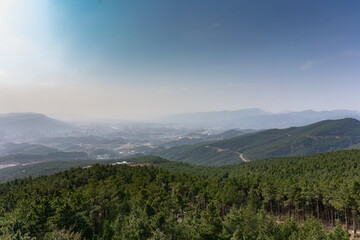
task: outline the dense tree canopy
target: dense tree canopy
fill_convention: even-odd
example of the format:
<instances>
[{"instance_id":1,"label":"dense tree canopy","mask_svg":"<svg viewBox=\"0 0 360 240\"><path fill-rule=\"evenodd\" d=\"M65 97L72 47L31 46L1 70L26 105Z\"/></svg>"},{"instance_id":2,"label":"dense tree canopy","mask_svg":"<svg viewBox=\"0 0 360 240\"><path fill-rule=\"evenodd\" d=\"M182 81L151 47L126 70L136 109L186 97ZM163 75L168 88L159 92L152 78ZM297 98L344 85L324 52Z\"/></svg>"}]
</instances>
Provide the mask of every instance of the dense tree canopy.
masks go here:
<instances>
[{"instance_id":1,"label":"dense tree canopy","mask_svg":"<svg viewBox=\"0 0 360 240\"><path fill-rule=\"evenodd\" d=\"M348 233L340 227L341 223L350 228L357 228L357 214L360 209L360 150L350 150L302 157L270 159L228 167L202 167L170 162L154 157L137 158L138 162L150 163L152 166L113 166L96 164L86 169L73 169L49 176L20 179L0 185L0 239L29 239L33 238L46 239L232 239L349 239ZM325 226L334 226L333 231L326 231Z\"/></svg>"}]
</instances>

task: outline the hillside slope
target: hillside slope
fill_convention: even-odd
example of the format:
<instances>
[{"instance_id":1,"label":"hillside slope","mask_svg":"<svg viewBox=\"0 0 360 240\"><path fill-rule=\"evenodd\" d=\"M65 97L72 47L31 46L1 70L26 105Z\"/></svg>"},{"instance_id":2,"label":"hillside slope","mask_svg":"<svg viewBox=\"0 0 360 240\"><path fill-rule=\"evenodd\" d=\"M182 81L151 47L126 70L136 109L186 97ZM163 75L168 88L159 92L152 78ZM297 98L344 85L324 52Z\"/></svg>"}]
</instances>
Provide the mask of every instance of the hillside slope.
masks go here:
<instances>
[{"instance_id":1,"label":"hillside slope","mask_svg":"<svg viewBox=\"0 0 360 240\"><path fill-rule=\"evenodd\" d=\"M187 240L220 239L224 240L239 239L277 239L281 240L296 239L306 239L341 240L350 239L350 234L341 227L347 224L353 231L357 229L356 221L350 222L358 216L358 210L348 211L346 209L359 209L360 187L360 150L353 150L319 154L311 156L271 159L233 166L219 167L205 167L173 162L151 157L139 157L136 162L149 163L142 166L108 165L95 164L84 169L78 168L47 176L32 178L17 179L0 185L0 239L115 239L138 240L152 239ZM64 168L61 162L57 167Z\"/></svg>"},{"instance_id":2,"label":"hillside slope","mask_svg":"<svg viewBox=\"0 0 360 240\"><path fill-rule=\"evenodd\" d=\"M349 118L338 120L328 120L302 127L295 127L284 129L272 129L245 135L226 140L193 146L181 146L163 150L156 153L156 155L175 161L181 161L201 165L211 165L215 166L240 163L244 160L254 160L266 158L288 156L298 156L346 149L360 142L360 121Z\"/></svg>"},{"instance_id":3,"label":"hillside slope","mask_svg":"<svg viewBox=\"0 0 360 240\"><path fill-rule=\"evenodd\" d=\"M58 152L58 150L54 148L49 147L37 144L21 143L15 143L7 142L9 143L0 144L0 157L7 155L25 154L30 155L45 155L45 154Z\"/></svg>"},{"instance_id":4,"label":"hillside slope","mask_svg":"<svg viewBox=\"0 0 360 240\"><path fill-rule=\"evenodd\" d=\"M22 134L30 132L50 132L67 131L75 129L75 127L67 123L54 119L47 117L46 115L33 113L13 113L9 114L0 114L0 132L5 135L11 135Z\"/></svg>"},{"instance_id":5,"label":"hillside slope","mask_svg":"<svg viewBox=\"0 0 360 240\"><path fill-rule=\"evenodd\" d=\"M176 124L183 126L218 128L222 128L227 129L231 128L250 129L255 129L286 128L294 126L303 126L325 120L331 119L336 120L336 119L351 118L360 119L360 114L355 111L344 110L322 111L316 111L310 110L297 112L275 113L267 112L261 109L242 109L244 110L230 111L208 112L188 113L172 115L158 121Z\"/></svg>"}]
</instances>

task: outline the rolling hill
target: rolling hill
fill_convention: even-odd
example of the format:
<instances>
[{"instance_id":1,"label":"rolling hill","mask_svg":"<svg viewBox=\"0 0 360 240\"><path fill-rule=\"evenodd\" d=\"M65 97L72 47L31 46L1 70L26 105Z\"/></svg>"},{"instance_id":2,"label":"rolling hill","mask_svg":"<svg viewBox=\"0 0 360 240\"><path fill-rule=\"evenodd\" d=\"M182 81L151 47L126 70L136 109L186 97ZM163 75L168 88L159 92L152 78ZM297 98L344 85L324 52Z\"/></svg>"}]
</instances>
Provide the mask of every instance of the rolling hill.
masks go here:
<instances>
[{"instance_id":1,"label":"rolling hill","mask_svg":"<svg viewBox=\"0 0 360 240\"><path fill-rule=\"evenodd\" d=\"M139 157L130 161L141 165L112 164L108 161L98 165L93 161L60 161L50 165L46 163L39 168L28 166L22 170L14 168L4 172L0 171L0 182L18 178L0 185L0 239L68 239L119 239L134 240L157 239L221 239L225 240L236 239L317 239L340 240L351 239L346 226L356 232L358 211L346 209L359 209L360 163L360 150L349 150L298 157L278 158L262 160L235 166L213 167L194 166L182 163L176 163L153 157ZM56 173L55 175L36 177L35 176ZM28 176L31 171L33 177L17 178ZM71 167L68 171L58 172Z\"/></svg>"},{"instance_id":2,"label":"rolling hill","mask_svg":"<svg viewBox=\"0 0 360 240\"><path fill-rule=\"evenodd\" d=\"M75 129L75 127L67 123L54 119L50 118L43 114L31 113L11 113L9 114L0 114L0 133L5 136L14 135L18 135L30 133L43 132L54 132L67 131Z\"/></svg>"},{"instance_id":3,"label":"rolling hill","mask_svg":"<svg viewBox=\"0 0 360 240\"><path fill-rule=\"evenodd\" d=\"M360 113L355 111L345 110L321 111L308 110L307 111L275 113L267 112L261 109L254 108L252 109L245 109L233 111L203 112L187 113L171 115L158 120L162 122L177 124L183 126L217 128L228 129L234 128L247 129L259 129L282 128L286 128L294 126L303 126L321 121L330 119L334 120L336 119L351 118L360 119Z\"/></svg>"},{"instance_id":4,"label":"rolling hill","mask_svg":"<svg viewBox=\"0 0 360 240\"><path fill-rule=\"evenodd\" d=\"M51 152L51 153L40 155L23 154L9 155L0 157L0 169L5 168L9 166L28 165L37 163L42 162L47 162L65 160L84 160L88 159L88 155L84 152Z\"/></svg>"},{"instance_id":5,"label":"rolling hill","mask_svg":"<svg viewBox=\"0 0 360 240\"><path fill-rule=\"evenodd\" d=\"M181 161L199 165L209 165L216 166L221 165L236 164L245 161L255 160L267 158L289 156L298 156L333 151L350 148L354 148L360 141L360 121L349 118L338 120L327 120L302 127L293 127L285 129L272 129L244 135L226 140L196 145L185 145L162 150L155 153L158 156L174 161Z\"/></svg>"},{"instance_id":6,"label":"rolling hill","mask_svg":"<svg viewBox=\"0 0 360 240\"><path fill-rule=\"evenodd\" d=\"M15 143L9 142L0 145L0 156L11 155L21 154L34 155L45 155L45 154L58 152L58 150L54 148L48 147L39 144L19 143Z\"/></svg>"}]
</instances>

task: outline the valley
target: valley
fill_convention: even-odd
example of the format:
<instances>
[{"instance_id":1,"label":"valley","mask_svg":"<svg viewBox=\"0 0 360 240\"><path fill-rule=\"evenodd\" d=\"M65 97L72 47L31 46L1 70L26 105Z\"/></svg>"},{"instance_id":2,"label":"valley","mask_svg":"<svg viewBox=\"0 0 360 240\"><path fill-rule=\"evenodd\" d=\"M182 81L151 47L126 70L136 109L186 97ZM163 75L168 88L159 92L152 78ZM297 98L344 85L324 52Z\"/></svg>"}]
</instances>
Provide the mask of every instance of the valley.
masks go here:
<instances>
[{"instance_id":1,"label":"valley","mask_svg":"<svg viewBox=\"0 0 360 240\"><path fill-rule=\"evenodd\" d=\"M0 240L360 240L360 30L360 0L311 0L87 0L0 0Z\"/></svg>"},{"instance_id":2,"label":"valley","mask_svg":"<svg viewBox=\"0 0 360 240\"><path fill-rule=\"evenodd\" d=\"M102 134L97 125L82 126L82 133L75 131L47 135L46 131L37 136L27 137L22 141L10 142L6 139L0 145L0 214L0 232L11 238L17 235L22 237L51 238L62 236L76 236L80 239L149 239L159 235L171 239L211 239L231 239L241 233L244 239L261 237L263 227L269 230L266 235L283 240L305 235L315 239L349 239L349 231L357 232L357 212L351 209L360 209L358 201L359 167L360 121L350 118L334 120L325 120L305 126L277 129L260 130L240 129L199 129L158 126L122 126L101 125L106 129ZM134 225L130 222L135 218L141 220L141 225ZM20 219L15 217L18 211L26 215ZM16 221L20 221L22 228L18 228Z\"/></svg>"},{"instance_id":3,"label":"valley","mask_svg":"<svg viewBox=\"0 0 360 240\"><path fill-rule=\"evenodd\" d=\"M250 161L255 160L274 157L297 156L305 155L323 152L333 151L351 148L356 148L360 140L360 122L355 119L343 119L339 120L328 120L301 127L294 127L282 129L273 129L261 131L219 141L215 141L208 144L189 145L179 146L161 150L153 154L175 161L182 161L202 165L211 165L216 166L240 163L239 154Z\"/></svg>"}]
</instances>

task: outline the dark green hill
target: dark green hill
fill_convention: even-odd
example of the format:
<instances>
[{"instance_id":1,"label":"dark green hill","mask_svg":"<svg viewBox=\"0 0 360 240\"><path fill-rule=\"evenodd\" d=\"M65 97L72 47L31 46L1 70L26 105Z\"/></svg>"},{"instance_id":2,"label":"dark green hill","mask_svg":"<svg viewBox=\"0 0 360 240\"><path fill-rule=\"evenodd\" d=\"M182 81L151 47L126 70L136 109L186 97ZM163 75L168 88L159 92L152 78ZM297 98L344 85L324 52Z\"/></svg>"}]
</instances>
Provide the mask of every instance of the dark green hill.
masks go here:
<instances>
[{"instance_id":1,"label":"dark green hill","mask_svg":"<svg viewBox=\"0 0 360 240\"><path fill-rule=\"evenodd\" d=\"M298 156L340 150L350 148L354 145L360 143L360 121L349 118L338 120L328 120L302 127L295 127L284 129L272 129L244 135L226 140L193 146L181 146L159 151L156 155L175 161L181 161L201 165L211 165L215 166L240 163L244 160L255 160L267 158L287 156Z\"/></svg>"},{"instance_id":2,"label":"dark green hill","mask_svg":"<svg viewBox=\"0 0 360 240\"><path fill-rule=\"evenodd\" d=\"M0 147L0 156L11 155L21 154L28 155L46 155L46 154L58 152L58 150L54 148L49 147L37 144L21 143L16 143L8 142L10 143L1 144Z\"/></svg>"},{"instance_id":3,"label":"dark green hill","mask_svg":"<svg viewBox=\"0 0 360 240\"><path fill-rule=\"evenodd\" d=\"M243 130L237 129L231 129L221 133L208 135L203 134L198 137L186 137L176 140L168 142L166 142L160 146L167 148L178 146L187 145L194 145L206 142L214 141L218 141L233 138L251 132L255 132L256 130L247 129Z\"/></svg>"},{"instance_id":4,"label":"dark green hill","mask_svg":"<svg viewBox=\"0 0 360 240\"><path fill-rule=\"evenodd\" d=\"M300 240L307 239L332 240L350 240L350 235L344 227L356 232L360 206L360 150L348 150L301 157L293 157L262 160L235 166L214 167L192 166L188 164L171 162L155 157L141 157L131 160L137 163L147 163L140 166L112 165L95 164L90 167L72 169L49 176L17 179L0 185L0 239L107 239L134 240L157 239L209 240L256 239ZM56 168L63 169L63 165L59 164Z\"/></svg>"},{"instance_id":5,"label":"dark green hill","mask_svg":"<svg viewBox=\"0 0 360 240\"><path fill-rule=\"evenodd\" d=\"M12 163L16 165L27 164L32 164L40 162L56 161L63 160L83 160L88 159L88 155L84 152L53 152L45 155L35 155L23 154L9 155L0 157L0 165L3 164L10 164Z\"/></svg>"}]
</instances>

